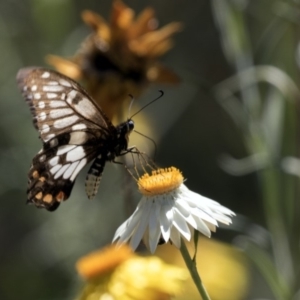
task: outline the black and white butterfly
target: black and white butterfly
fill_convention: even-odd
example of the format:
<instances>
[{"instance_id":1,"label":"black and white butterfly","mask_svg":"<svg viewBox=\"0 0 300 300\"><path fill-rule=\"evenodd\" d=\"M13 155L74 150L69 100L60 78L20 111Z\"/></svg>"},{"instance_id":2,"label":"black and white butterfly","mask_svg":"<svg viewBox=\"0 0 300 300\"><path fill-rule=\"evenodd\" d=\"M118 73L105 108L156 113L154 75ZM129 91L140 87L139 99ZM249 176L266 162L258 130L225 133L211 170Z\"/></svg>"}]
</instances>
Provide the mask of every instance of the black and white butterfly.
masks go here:
<instances>
[{"instance_id":1,"label":"black and white butterfly","mask_svg":"<svg viewBox=\"0 0 300 300\"><path fill-rule=\"evenodd\" d=\"M88 198L93 198L97 192L106 161L113 161L117 157L133 150L128 147L128 138L134 127L134 122L130 119L115 127L84 89L79 84L67 77L57 72L42 68L24 68L19 71L17 75L18 84L32 112L34 124L38 130L43 143L43 148L33 159L28 178L27 202L32 203L38 207L53 211L59 206L60 202L67 199L70 195L76 178L81 169L88 163L94 160L88 172L85 185Z\"/></svg>"}]
</instances>

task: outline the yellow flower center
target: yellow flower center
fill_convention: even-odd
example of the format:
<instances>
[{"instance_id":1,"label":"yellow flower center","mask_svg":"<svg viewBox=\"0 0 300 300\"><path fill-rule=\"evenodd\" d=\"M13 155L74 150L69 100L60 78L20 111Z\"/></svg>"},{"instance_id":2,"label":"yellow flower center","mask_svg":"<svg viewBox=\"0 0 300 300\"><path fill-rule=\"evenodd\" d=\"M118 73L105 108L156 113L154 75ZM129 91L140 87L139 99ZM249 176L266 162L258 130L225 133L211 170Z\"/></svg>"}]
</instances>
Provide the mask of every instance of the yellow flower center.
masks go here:
<instances>
[{"instance_id":1,"label":"yellow flower center","mask_svg":"<svg viewBox=\"0 0 300 300\"><path fill-rule=\"evenodd\" d=\"M138 181L138 186L141 193L145 195L157 195L167 193L179 187L183 183L184 179L180 170L174 167L165 168L154 170L151 175L147 173L140 177Z\"/></svg>"}]
</instances>

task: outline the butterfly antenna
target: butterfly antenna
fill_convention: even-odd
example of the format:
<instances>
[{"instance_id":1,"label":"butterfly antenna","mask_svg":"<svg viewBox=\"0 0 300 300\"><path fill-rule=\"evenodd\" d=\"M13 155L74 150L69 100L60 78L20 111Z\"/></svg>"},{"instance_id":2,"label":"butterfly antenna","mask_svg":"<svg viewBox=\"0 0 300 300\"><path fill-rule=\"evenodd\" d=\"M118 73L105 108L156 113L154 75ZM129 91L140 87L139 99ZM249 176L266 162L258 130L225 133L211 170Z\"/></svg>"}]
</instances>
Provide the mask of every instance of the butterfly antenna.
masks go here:
<instances>
[{"instance_id":1,"label":"butterfly antenna","mask_svg":"<svg viewBox=\"0 0 300 300\"><path fill-rule=\"evenodd\" d=\"M128 110L128 117L127 118L128 120L132 118L129 118L129 117L131 110L133 104L135 99L134 99L133 95L129 94L128 96L132 99L131 100Z\"/></svg>"},{"instance_id":2,"label":"butterfly antenna","mask_svg":"<svg viewBox=\"0 0 300 300\"><path fill-rule=\"evenodd\" d=\"M164 93L162 90L159 90L160 94L158 97L151 101L147 104L141 108L136 112L132 115L130 119L131 119L136 115L147 107L151 104L158 100L162 97L163 97Z\"/></svg>"}]
</instances>

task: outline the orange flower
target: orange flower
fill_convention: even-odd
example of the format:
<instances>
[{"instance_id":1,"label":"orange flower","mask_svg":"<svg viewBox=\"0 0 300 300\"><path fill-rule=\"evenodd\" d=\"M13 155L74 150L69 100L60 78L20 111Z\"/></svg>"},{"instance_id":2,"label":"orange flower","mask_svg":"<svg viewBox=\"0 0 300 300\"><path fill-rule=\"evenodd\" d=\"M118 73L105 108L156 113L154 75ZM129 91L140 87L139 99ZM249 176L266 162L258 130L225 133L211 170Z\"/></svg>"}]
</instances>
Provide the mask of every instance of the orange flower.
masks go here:
<instances>
[{"instance_id":1,"label":"orange flower","mask_svg":"<svg viewBox=\"0 0 300 300\"><path fill-rule=\"evenodd\" d=\"M124 100L128 99L128 94L132 94L135 97L139 96L149 83L168 83L175 84L179 82L179 78L170 70L157 61L158 57L167 52L172 46L171 36L182 28L181 24L177 22L173 22L157 30L157 22L152 8L145 8L135 19L135 13L120 0L114 0L111 13L110 22L108 23L99 15L91 11L83 11L82 16L84 22L91 27L93 31L91 35L86 38L77 54L69 59L65 59L60 57L51 55L47 56L47 61L62 73L76 80L84 80L88 91L111 119L120 114L120 109Z\"/></svg>"},{"instance_id":2,"label":"orange flower","mask_svg":"<svg viewBox=\"0 0 300 300\"><path fill-rule=\"evenodd\" d=\"M141 257L134 254L130 248L125 245L118 247L112 245L101 251L94 252L80 259L77 263L77 269L79 273L86 281L86 282L77 300L111 299L112 300L126 300L130 299L143 300L170 300L172 296L180 294L182 292L184 284L188 277L187 271L178 267L166 264L161 260L156 257Z\"/></svg>"},{"instance_id":3,"label":"orange flower","mask_svg":"<svg viewBox=\"0 0 300 300\"><path fill-rule=\"evenodd\" d=\"M126 246L122 245L119 247L114 247L110 246L105 248L100 251L96 251L89 254L83 257L77 261L76 266L78 272L83 278L90 279L94 277L101 276L111 272L118 266L128 259L134 256L134 254L130 248Z\"/></svg>"}]
</instances>

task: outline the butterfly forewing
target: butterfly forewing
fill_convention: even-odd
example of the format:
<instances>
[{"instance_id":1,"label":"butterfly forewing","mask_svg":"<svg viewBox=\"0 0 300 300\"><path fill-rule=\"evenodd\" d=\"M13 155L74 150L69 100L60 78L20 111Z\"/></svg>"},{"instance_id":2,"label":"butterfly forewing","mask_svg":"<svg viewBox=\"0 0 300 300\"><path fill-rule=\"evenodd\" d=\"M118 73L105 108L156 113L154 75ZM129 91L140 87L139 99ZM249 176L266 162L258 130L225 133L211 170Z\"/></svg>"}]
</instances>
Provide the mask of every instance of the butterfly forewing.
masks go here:
<instances>
[{"instance_id":1,"label":"butterfly forewing","mask_svg":"<svg viewBox=\"0 0 300 300\"><path fill-rule=\"evenodd\" d=\"M113 126L103 113L83 89L74 81L56 72L40 68L26 68L20 70L17 76L17 80L20 87L26 100L29 104L33 115L35 125L39 131L42 140L46 142L58 135L65 132L69 132L73 130L98 129L103 130L107 129L112 130Z\"/></svg>"},{"instance_id":2,"label":"butterfly forewing","mask_svg":"<svg viewBox=\"0 0 300 300\"><path fill-rule=\"evenodd\" d=\"M113 159L126 149L129 130L125 123L120 125L120 130L113 126L101 110L78 83L57 72L41 68L26 68L20 70L17 76L17 80L20 88L31 109L35 126L38 130L43 141L43 148L34 158L29 173L28 192L28 202L33 203L37 206L52 210L56 209L61 201L66 200L70 195L76 177L81 169L93 159L97 158L91 167L86 180L86 191L90 199L94 196L97 192L105 162Z\"/></svg>"}]
</instances>

